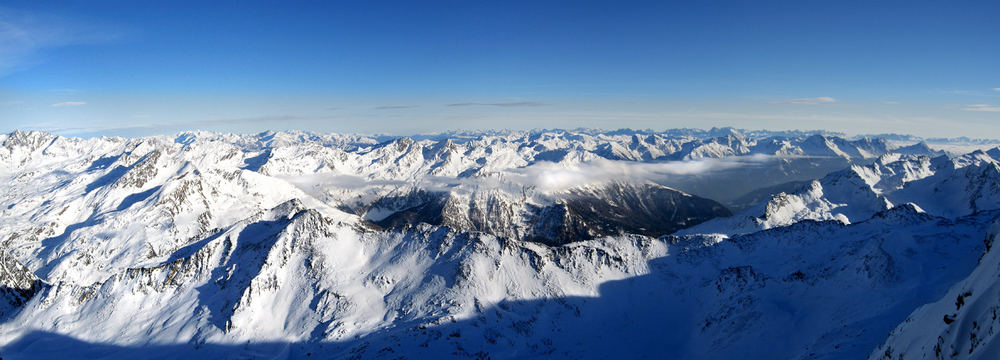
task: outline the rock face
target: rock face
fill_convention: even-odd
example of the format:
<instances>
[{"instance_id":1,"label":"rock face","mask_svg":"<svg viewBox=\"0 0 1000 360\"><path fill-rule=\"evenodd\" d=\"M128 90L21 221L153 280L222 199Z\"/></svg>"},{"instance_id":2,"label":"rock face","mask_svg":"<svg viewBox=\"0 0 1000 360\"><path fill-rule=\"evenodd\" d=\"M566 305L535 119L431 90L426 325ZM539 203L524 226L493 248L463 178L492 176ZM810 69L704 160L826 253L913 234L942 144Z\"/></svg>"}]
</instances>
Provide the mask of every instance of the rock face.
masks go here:
<instances>
[{"instance_id":1,"label":"rock face","mask_svg":"<svg viewBox=\"0 0 1000 360\"><path fill-rule=\"evenodd\" d=\"M13 314L37 293L44 285L26 268L15 259L4 251L0 255L0 318L5 318Z\"/></svg>"},{"instance_id":2,"label":"rock face","mask_svg":"<svg viewBox=\"0 0 1000 360\"><path fill-rule=\"evenodd\" d=\"M374 206L404 208L374 223L384 228L398 229L422 223L446 226L465 231L477 231L508 239L527 240L556 245L614 235L637 234L657 237L718 217L732 214L719 203L655 184L634 185L620 182L574 188L540 199L498 191L468 196L455 195L445 192L432 193L415 191L404 197L381 198Z\"/></svg>"},{"instance_id":3,"label":"rock face","mask_svg":"<svg viewBox=\"0 0 1000 360\"><path fill-rule=\"evenodd\" d=\"M615 357L840 359L932 351L913 344L930 337L963 356L992 353L990 314L995 274L992 225L1000 215L997 161L987 152L948 157L892 153L895 147L879 139L849 140L825 134L740 132L729 128L706 131L562 131L455 133L405 139L274 131L250 136L187 132L174 137L71 139L33 131L0 135L0 352L6 358L182 357L345 358L608 358ZM753 176L774 171L773 178L810 174L836 164L843 166L773 196L751 193L748 211L732 216L723 204L671 184L678 177L712 188L734 184L753 189L776 186ZM944 305L962 307L946 314L953 327L940 320ZM907 153L929 150L915 145Z\"/></svg>"},{"instance_id":4,"label":"rock face","mask_svg":"<svg viewBox=\"0 0 1000 360\"><path fill-rule=\"evenodd\" d=\"M618 235L627 233L640 234L654 237L672 233L678 230L718 217L730 216L731 214L725 207L714 201L694 196L662 186L653 184L634 185L623 183L613 183L603 186L571 189L563 202L567 211L588 227L588 232L598 236Z\"/></svg>"}]
</instances>

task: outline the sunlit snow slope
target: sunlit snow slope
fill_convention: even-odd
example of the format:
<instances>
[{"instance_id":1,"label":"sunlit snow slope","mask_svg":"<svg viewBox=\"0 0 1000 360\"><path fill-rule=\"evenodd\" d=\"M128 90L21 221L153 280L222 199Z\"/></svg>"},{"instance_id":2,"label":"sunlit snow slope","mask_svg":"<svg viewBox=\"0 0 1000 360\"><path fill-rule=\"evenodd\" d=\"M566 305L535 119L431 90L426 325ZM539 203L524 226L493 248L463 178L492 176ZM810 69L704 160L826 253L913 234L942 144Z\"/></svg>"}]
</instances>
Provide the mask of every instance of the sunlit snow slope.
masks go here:
<instances>
[{"instance_id":1,"label":"sunlit snow slope","mask_svg":"<svg viewBox=\"0 0 1000 360\"><path fill-rule=\"evenodd\" d=\"M848 139L828 134L716 130L471 132L409 137L338 135L286 132L239 135L194 132L162 137L72 139L39 132L0 134L0 355L4 358L395 358L399 357L496 358L550 357L757 358L832 359L895 356L935 358L936 343L961 357L991 353L993 324L986 320L997 301L997 257L990 251L1000 210L1000 167L990 151L948 157L923 146L899 147L879 138ZM946 305L958 295L969 305L946 313L954 322L941 321Z\"/></svg>"}]
</instances>

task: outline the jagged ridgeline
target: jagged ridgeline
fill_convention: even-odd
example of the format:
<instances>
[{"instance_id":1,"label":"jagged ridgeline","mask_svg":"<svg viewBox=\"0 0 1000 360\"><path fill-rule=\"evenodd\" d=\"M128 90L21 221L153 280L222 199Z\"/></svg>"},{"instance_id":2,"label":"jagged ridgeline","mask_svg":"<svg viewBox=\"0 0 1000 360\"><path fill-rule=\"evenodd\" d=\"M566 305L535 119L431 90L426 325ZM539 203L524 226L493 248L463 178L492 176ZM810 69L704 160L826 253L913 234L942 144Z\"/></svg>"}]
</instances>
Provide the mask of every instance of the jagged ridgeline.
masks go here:
<instances>
[{"instance_id":1,"label":"jagged ridgeline","mask_svg":"<svg viewBox=\"0 0 1000 360\"><path fill-rule=\"evenodd\" d=\"M249 135L194 132L147 138L68 138L40 132L0 134L0 353L4 358L101 357L149 358L160 351L201 359L237 354L265 357L564 357L614 358L625 347L638 356L684 358L855 358L922 351L906 342L942 333L941 346L976 355L990 348L989 305L996 256L989 253L1000 201L1000 150L947 156L924 145L824 133L679 130L663 131L588 131L469 132L407 137L271 132ZM978 335L973 349L936 323L928 334L900 323L941 316L949 296L973 304L945 315Z\"/></svg>"}]
</instances>

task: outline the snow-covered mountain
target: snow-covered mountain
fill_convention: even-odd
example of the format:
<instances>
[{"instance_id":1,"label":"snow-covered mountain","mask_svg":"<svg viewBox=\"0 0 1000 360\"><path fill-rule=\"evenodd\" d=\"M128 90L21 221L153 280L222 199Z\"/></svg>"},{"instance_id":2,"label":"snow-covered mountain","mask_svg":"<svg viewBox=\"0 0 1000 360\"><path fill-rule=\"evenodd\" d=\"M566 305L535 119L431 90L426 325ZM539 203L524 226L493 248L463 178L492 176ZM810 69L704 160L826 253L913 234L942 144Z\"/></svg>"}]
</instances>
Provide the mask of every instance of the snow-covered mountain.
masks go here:
<instances>
[{"instance_id":1,"label":"snow-covered mountain","mask_svg":"<svg viewBox=\"0 0 1000 360\"><path fill-rule=\"evenodd\" d=\"M436 357L477 358L547 357L770 358L857 358L865 356L933 351L913 344L944 329L905 326L939 313L932 309L962 284L978 289L969 301L996 301L989 275L998 265L989 251L1000 211L1000 169L993 151L946 157L924 145L900 146L879 138L848 139L825 133L784 133L681 129L662 132L573 130L470 132L401 137L275 132L247 135L194 132L162 137L73 139L39 132L0 134L0 355L5 358L104 357L147 358L175 357L354 358ZM985 306L952 317L986 317Z\"/></svg>"},{"instance_id":2,"label":"snow-covered mountain","mask_svg":"<svg viewBox=\"0 0 1000 360\"><path fill-rule=\"evenodd\" d=\"M868 219L874 214L900 204L913 204L922 211L950 218L973 214L980 211L1000 209L1000 164L985 152L977 151L972 153L956 157L939 156L934 158L893 153L884 155L871 165L854 165L803 185L791 192L781 192L732 217L718 218L692 228L682 230L681 234L708 233L746 233L795 223L804 220L835 220L847 224Z\"/></svg>"}]
</instances>

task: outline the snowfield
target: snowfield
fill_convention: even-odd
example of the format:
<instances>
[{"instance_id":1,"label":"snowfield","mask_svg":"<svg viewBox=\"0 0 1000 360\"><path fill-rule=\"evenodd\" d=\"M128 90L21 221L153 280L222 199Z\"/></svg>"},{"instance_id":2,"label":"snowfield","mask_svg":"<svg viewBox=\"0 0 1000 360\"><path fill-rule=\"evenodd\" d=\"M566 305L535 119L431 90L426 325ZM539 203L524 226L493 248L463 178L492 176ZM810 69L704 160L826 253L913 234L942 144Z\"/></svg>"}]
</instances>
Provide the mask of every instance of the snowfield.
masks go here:
<instances>
[{"instance_id":1,"label":"snowfield","mask_svg":"<svg viewBox=\"0 0 1000 360\"><path fill-rule=\"evenodd\" d=\"M244 135L191 132L162 137L73 139L40 132L0 134L0 355L5 359L69 358L558 358L811 359L994 358L998 352L996 308L1000 307L1000 258L993 247L1000 225L1000 149L948 155L923 144L897 144L878 138L847 138L822 133L679 129L662 132L573 130L470 132L404 137L276 132Z\"/></svg>"}]
</instances>

